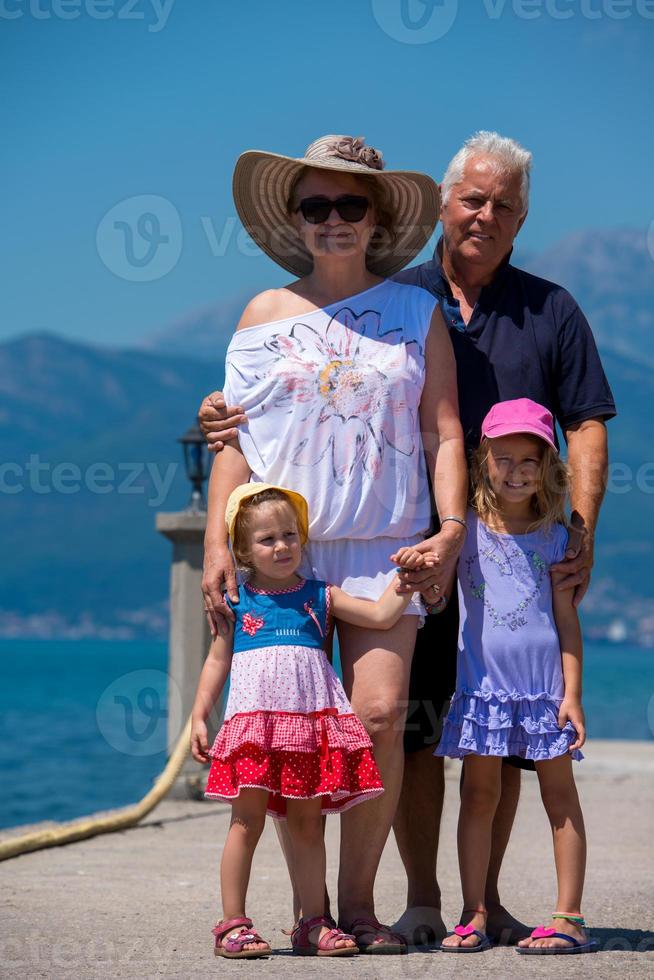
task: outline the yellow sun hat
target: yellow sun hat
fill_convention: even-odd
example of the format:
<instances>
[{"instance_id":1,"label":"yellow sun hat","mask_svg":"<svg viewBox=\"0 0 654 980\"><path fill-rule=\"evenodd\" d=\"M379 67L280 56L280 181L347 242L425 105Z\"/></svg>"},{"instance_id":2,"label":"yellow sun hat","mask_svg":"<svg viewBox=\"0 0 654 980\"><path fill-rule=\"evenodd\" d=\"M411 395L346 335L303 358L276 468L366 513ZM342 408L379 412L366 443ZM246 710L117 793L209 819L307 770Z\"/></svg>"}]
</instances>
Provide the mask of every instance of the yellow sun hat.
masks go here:
<instances>
[{"instance_id":1,"label":"yellow sun hat","mask_svg":"<svg viewBox=\"0 0 654 980\"><path fill-rule=\"evenodd\" d=\"M252 482L236 487L229 496L226 507L225 519L230 539L233 545L234 528L238 514L243 502L267 490L276 490L287 497L295 512L302 546L306 543L308 536L308 530L309 522L307 501L300 493L283 487L266 483Z\"/></svg>"}]
</instances>

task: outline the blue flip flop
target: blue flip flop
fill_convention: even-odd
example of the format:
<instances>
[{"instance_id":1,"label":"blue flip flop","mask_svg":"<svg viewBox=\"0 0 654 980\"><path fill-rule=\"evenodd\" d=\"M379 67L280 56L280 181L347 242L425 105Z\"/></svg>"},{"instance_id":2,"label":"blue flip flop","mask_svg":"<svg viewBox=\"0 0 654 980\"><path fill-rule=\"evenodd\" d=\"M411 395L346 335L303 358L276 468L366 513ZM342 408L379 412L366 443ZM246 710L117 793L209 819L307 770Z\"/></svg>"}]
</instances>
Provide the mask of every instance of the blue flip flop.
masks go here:
<instances>
[{"instance_id":1,"label":"blue flip flop","mask_svg":"<svg viewBox=\"0 0 654 980\"><path fill-rule=\"evenodd\" d=\"M599 941L595 939L590 939L583 943L568 934L558 932L553 928L547 928L539 926L531 932L530 938L538 939L551 938L560 938L570 943L570 947L522 947L516 946L516 951L522 955L563 955L589 953L595 952L599 947Z\"/></svg>"},{"instance_id":2,"label":"blue flip flop","mask_svg":"<svg viewBox=\"0 0 654 980\"><path fill-rule=\"evenodd\" d=\"M485 951L491 949L492 945L489 939L485 934L469 925L465 926L459 924L455 928L453 933L447 935L455 935L464 938L475 934L481 941L475 946L445 946L441 944L440 951L448 953L475 953Z\"/></svg>"}]
</instances>

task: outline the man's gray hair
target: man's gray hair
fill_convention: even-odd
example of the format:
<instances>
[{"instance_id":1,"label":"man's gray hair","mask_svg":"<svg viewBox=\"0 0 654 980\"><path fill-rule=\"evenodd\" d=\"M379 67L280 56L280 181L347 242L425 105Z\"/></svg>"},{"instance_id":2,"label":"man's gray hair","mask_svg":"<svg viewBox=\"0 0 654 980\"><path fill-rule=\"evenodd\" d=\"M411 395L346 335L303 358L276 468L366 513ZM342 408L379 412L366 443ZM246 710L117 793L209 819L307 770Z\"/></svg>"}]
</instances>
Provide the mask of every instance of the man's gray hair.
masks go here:
<instances>
[{"instance_id":1,"label":"man's gray hair","mask_svg":"<svg viewBox=\"0 0 654 980\"><path fill-rule=\"evenodd\" d=\"M462 147L451 160L442 181L441 188L443 205L447 203L452 187L463 180L465 166L469 159L482 155L492 157L493 165L502 173L521 173L521 192L522 214L527 212L529 201L530 175L532 160L532 154L513 139L501 136L497 132L479 131L465 141Z\"/></svg>"}]
</instances>

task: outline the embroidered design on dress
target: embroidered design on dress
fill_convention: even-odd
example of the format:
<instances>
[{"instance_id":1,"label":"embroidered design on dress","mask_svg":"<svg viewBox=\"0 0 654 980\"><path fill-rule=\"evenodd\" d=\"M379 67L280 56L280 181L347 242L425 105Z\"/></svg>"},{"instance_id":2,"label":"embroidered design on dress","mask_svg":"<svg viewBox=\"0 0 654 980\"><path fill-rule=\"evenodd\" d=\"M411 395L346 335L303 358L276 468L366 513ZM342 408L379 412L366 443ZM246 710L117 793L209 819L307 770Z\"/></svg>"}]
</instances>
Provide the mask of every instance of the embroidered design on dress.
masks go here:
<instances>
[{"instance_id":1,"label":"embroidered design on dress","mask_svg":"<svg viewBox=\"0 0 654 980\"><path fill-rule=\"evenodd\" d=\"M264 619L261 617L256 617L247 611L242 618L242 631L253 637L258 630L264 626Z\"/></svg>"},{"instance_id":2,"label":"embroidered design on dress","mask_svg":"<svg viewBox=\"0 0 654 980\"><path fill-rule=\"evenodd\" d=\"M501 576L513 575L512 559L526 559L536 571L536 578L532 588L513 610L503 614L486 598L486 585L484 581L476 583L473 577L472 568L475 561L479 562L479 555L475 553L465 559L466 575L471 594L477 599L482 601L491 618L493 627L508 627L511 631L515 631L527 625L527 620L524 614L540 593L541 584L548 567L540 554L533 550L523 551L516 546L507 551L502 544L503 557L499 557L492 546L481 552L483 557L498 566Z\"/></svg>"},{"instance_id":3,"label":"embroidered design on dress","mask_svg":"<svg viewBox=\"0 0 654 980\"><path fill-rule=\"evenodd\" d=\"M321 638L324 638L324 633L322 629L319 621L315 612L313 608L314 604L314 600L311 598L304 603L304 609L312 619L319 631Z\"/></svg>"},{"instance_id":4,"label":"embroidered design on dress","mask_svg":"<svg viewBox=\"0 0 654 980\"><path fill-rule=\"evenodd\" d=\"M415 340L403 343L383 341L392 334L403 335L403 329L383 330L381 313L370 309L357 316L349 307L343 307L332 316L324 330L318 330L303 322L295 323L288 334L276 333L263 345L276 357L267 372L274 372L279 381L271 402L272 406L297 413L296 438L283 450L285 458L297 466L314 466L327 457L331 459L332 478L341 487L356 468L361 467L369 480L380 475L385 454L390 451L409 457L421 450L415 439L415 411L407 403L393 376L406 371L406 358L413 357L421 369L424 362L424 350ZM369 344L361 351L363 340L379 341L373 364ZM308 423L313 431L313 439L302 438L303 423ZM341 419L342 431L335 435L332 421Z\"/></svg>"}]
</instances>

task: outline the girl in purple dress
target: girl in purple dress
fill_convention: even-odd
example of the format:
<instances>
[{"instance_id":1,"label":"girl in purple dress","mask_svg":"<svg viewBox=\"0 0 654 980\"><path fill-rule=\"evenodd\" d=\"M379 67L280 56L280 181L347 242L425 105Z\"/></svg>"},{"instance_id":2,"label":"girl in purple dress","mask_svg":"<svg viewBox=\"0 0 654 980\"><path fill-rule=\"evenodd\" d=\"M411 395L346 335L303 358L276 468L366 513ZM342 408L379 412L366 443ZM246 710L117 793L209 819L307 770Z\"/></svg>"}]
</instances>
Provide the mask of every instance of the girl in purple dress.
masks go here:
<instances>
[{"instance_id":1,"label":"girl in purple dress","mask_svg":"<svg viewBox=\"0 0 654 980\"><path fill-rule=\"evenodd\" d=\"M553 592L550 567L564 559L568 537L564 510L567 494L567 472L555 446L552 414L528 398L497 403L484 419L481 443L472 462L473 509L469 510L467 539L459 560L458 581L461 609L456 689L436 754L464 760L458 843L464 905L461 922L440 946L445 952L479 952L489 948L484 900L493 820L500 795L502 759L516 755L535 762L545 808L552 827L558 891L553 929L540 926L517 947L522 954L553 954L591 952L598 944L587 937L581 906L586 854L584 823L572 772L572 760L580 760L585 736L584 714L581 702L582 642L573 589Z\"/></svg>"}]
</instances>

